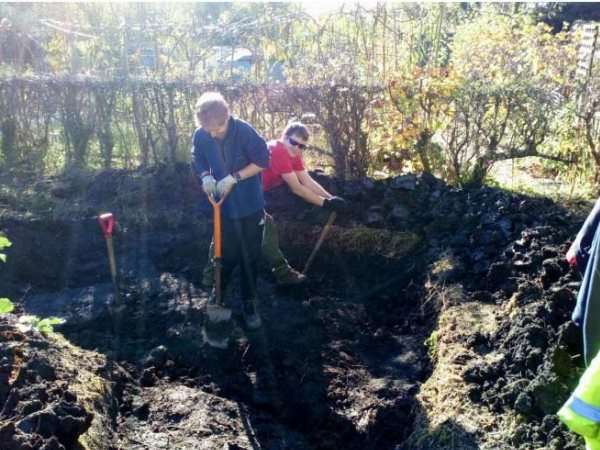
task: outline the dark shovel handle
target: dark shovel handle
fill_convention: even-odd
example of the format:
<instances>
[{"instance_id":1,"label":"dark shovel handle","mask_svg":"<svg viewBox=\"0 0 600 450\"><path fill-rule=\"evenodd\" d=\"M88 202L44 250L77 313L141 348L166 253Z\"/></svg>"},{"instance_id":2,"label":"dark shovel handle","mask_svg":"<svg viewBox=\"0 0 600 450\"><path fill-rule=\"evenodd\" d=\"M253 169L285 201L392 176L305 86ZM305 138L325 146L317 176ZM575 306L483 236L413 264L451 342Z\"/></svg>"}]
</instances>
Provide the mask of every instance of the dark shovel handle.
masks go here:
<instances>
[{"instance_id":1,"label":"dark shovel handle","mask_svg":"<svg viewBox=\"0 0 600 450\"><path fill-rule=\"evenodd\" d=\"M318 251L322 245L334 222L338 214L334 211L330 215L321 233L317 242L310 255L302 272L305 276L313 262Z\"/></svg>"}]
</instances>

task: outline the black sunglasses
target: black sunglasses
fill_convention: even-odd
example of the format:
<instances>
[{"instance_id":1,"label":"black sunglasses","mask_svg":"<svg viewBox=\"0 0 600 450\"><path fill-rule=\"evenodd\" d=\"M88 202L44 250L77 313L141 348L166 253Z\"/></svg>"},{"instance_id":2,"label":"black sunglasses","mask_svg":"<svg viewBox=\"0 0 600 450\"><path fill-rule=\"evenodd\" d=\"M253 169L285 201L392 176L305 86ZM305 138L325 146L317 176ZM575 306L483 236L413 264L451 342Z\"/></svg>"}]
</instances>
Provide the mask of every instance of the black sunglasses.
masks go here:
<instances>
[{"instance_id":1,"label":"black sunglasses","mask_svg":"<svg viewBox=\"0 0 600 450\"><path fill-rule=\"evenodd\" d=\"M302 144L290 137L288 137L288 139L291 145L294 146L298 147L299 149L303 150L307 148L307 146L306 144Z\"/></svg>"}]
</instances>

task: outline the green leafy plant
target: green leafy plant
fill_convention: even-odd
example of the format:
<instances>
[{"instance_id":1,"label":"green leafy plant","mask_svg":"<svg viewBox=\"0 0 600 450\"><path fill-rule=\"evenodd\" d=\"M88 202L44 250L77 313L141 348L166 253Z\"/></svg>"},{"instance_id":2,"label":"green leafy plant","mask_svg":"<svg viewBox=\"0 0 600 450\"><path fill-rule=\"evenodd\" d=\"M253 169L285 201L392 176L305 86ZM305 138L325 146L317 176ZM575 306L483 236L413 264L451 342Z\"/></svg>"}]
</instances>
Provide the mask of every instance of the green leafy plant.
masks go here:
<instances>
[{"instance_id":1,"label":"green leafy plant","mask_svg":"<svg viewBox=\"0 0 600 450\"><path fill-rule=\"evenodd\" d=\"M7 247L11 246L11 242L4 236L0 236L0 250L2 250L6 247ZM4 262L6 262L6 256L4 253L0 253L0 260Z\"/></svg>"},{"instance_id":2,"label":"green leafy plant","mask_svg":"<svg viewBox=\"0 0 600 450\"><path fill-rule=\"evenodd\" d=\"M23 332L29 331L35 328L44 333L50 333L54 331L53 326L64 323L66 321L61 318L53 316L42 319L34 315L21 315L18 320L19 324L18 325L19 329ZM0 298L0 316L12 312L14 309L14 304L7 298ZM0 250L11 245L11 243L5 236L0 236ZM6 256L4 253L0 253L0 260L6 263Z\"/></svg>"},{"instance_id":3,"label":"green leafy plant","mask_svg":"<svg viewBox=\"0 0 600 450\"><path fill-rule=\"evenodd\" d=\"M6 314L11 312L14 308L14 304L7 298L0 298L0 315ZM5 236L0 236L0 250L2 250L6 247L10 247L11 243ZM4 253L0 253L0 260L6 263L6 256Z\"/></svg>"},{"instance_id":4,"label":"green leafy plant","mask_svg":"<svg viewBox=\"0 0 600 450\"><path fill-rule=\"evenodd\" d=\"M50 333L54 331L53 326L61 324L65 322L65 320L61 318L53 316L47 318L41 319L37 316L33 315L21 315L18 320L19 322L18 327L22 332L26 332L31 330L35 328L44 333Z\"/></svg>"},{"instance_id":5,"label":"green leafy plant","mask_svg":"<svg viewBox=\"0 0 600 450\"><path fill-rule=\"evenodd\" d=\"M14 309L14 304L7 298L0 298L0 316L13 311Z\"/></svg>"},{"instance_id":6,"label":"green leafy plant","mask_svg":"<svg viewBox=\"0 0 600 450\"><path fill-rule=\"evenodd\" d=\"M439 348L439 331L433 331L429 337L424 341L424 345L428 348L428 354L433 360L437 359L437 356Z\"/></svg>"}]
</instances>

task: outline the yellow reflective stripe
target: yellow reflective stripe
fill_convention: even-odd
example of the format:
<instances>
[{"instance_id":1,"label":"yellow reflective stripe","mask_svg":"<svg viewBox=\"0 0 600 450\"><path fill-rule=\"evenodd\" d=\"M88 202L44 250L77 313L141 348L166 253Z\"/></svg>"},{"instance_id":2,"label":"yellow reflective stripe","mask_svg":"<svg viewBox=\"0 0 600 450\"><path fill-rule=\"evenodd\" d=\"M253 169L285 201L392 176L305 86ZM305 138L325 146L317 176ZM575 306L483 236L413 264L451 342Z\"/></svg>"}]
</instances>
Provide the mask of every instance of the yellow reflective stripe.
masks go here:
<instances>
[{"instance_id":1,"label":"yellow reflective stripe","mask_svg":"<svg viewBox=\"0 0 600 450\"><path fill-rule=\"evenodd\" d=\"M599 408L584 401L573 395L568 401L567 406L574 412L580 416L588 419L596 423L600 423L600 408Z\"/></svg>"}]
</instances>

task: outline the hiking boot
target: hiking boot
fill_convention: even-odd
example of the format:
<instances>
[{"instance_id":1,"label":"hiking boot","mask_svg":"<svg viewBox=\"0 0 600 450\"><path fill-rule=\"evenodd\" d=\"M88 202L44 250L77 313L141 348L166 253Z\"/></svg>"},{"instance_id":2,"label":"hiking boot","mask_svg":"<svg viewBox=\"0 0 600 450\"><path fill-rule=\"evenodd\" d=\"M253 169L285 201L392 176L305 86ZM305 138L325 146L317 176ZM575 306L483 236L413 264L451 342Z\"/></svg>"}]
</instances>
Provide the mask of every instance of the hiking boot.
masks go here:
<instances>
[{"instance_id":1,"label":"hiking boot","mask_svg":"<svg viewBox=\"0 0 600 450\"><path fill-rule=\"evenodd\" d=\"M262 324L262 321L257 311L256 312L255 300L248 301L244 301L243 309L244 311L244 319L246 326L249 330L256 330L260 328Z\"/></svg>"},{"instance_id":2,"label":"hiking boot","mask_svg":"<svg viewBox=\"0 0 600 450\"><path fill-rule=\"evenodd\" d=\"M297 285L302 283L307 280L307 276L297 271L289 266L285 266L282 268L273 269L273 273L276 279L279 286L284 286Z\"/></svg>"},{"instance_id":3,"label":"hiking boot","mask_svg":"<svg viewBox=\"0 0 600 450\"><path fill-rule=\"evenodd\" d=\"M203 287L207 290L214 286L215 282L215 269L213 264L212 263L208 263L203 270L202 276L202 280L201 282Z\"/></svg>"}]
</instances>

